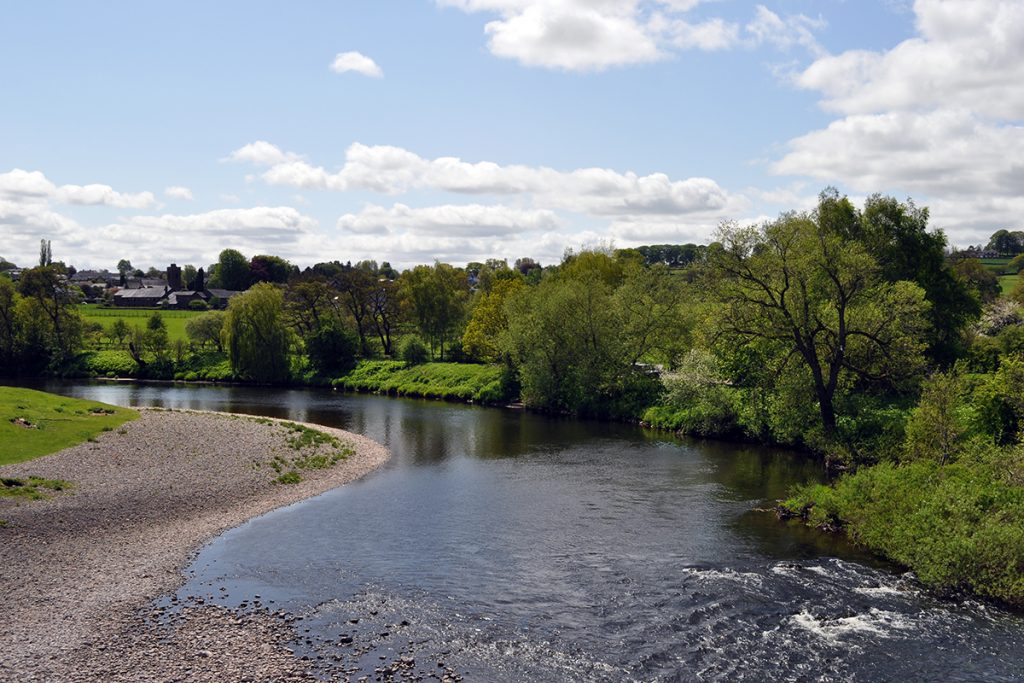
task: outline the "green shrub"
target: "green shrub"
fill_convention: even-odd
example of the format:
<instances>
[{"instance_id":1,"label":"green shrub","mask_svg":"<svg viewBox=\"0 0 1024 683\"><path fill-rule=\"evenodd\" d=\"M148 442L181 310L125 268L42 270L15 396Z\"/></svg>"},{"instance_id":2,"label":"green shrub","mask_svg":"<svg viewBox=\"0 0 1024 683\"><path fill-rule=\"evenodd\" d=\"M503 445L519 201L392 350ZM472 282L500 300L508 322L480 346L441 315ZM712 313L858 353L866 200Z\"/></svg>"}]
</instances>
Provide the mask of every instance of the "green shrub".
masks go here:
<instances>
[{"instance_id":1,"label":"green shrub","mask_svg":"<svg viewBox=\"0 0 1024 683\"><path fill-rule=\"evenodd\" d=\"M359 343L357 336L338 322L328 321L305 339L306 353L313 368L321 374L334 376L349 370L354 367Z\"/></svg>"},{"instance_id":2,"label":"green shrub","mask_svg":"<svg viewBox=\"0 0 1024 683\"><path fill-rule=\"evenodd\" d=\"M941 590L965 589L1018 606L1024 606L1024 488L1008 483L995 474L1006 466L993 466L991 450L981 461L963 461L944 466L930 461L919 461L900 466L888 462L862 469L839 480L834 488L819 485L799 489L782 505L791 512L804 516L811 524L829 527L844 526L851 539L912 569L923 583ZM1006 452L995 451L997 462Z\"/></svg>"},{"instance_id":3,"label":"green shrub","mask_svg":"<svg viewBox=\"0 0 1024 683\"><path fill-rule=\"evenodd\" d=\"M429 351L419 337L410 335L405 338L400 345L399 354L400 359L406 364L411 366L426 363L429 359Z\"/></svg>"},{"instance_id":4,"label":"green shrub","mask_svg":"<svg viewBox=\"0 0 1024 683\"><path fill-rule=\"evenodd\" d=\"M102 351L90 351L82 354L78 360L78 364L87 374L100 376L115 377L132 377L137 375L139 368L137 364L127 351L117 350L106 350Z\"/></svg>"},{"instance_id":5,"label":"green shrub","mask_svg":"<svg viewBox=\"0 0 1024 683\"><path fill-rule=\"evenodd\" d=\"M461 364L453 363L426 363L421 365L407 366L403 361L361 361L354 370L332 382L335 387L351 391L370 392L399 396L434 398L485 403L501 403L511 399L504 391L505 386L502 380L503 367L494 365Z\"/></svg>"}]
</instances>

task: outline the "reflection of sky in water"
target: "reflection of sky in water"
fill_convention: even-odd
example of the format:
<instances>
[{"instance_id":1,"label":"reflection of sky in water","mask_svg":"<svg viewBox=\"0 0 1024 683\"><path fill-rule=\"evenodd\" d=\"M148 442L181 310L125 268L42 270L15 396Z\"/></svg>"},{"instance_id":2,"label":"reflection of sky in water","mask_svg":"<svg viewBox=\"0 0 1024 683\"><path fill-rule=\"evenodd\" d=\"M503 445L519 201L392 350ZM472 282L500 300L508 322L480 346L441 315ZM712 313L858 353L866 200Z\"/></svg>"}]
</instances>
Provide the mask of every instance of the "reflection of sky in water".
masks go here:
<instances>
[{"instance_id":1,"label":"reflection of sky in water","mask_svg":"<svg viewBox=\"0 0 1024 683\"><path fill-rule=\"evenodd\" d=\"M414 639L419 653L430 658L445 651L477 680L911 680L1019 680L1019 662L1022 628L1019 619L999 611L942 603L917 592L911 583L832 538L751 509L784 495L792 484L818 478L817 465L789 454L736 444L683 442L625 425L593 423L440 403L346 396L326 391L255 390L251 388L81 385L73 393L108 402L260 413L339 426L385 442L396 455L386 469L354 484L265 516L226 534L202 551L185 591L208 595L228 586L229 605L258 594L308 614L307 627L325 636L343 629L390 632L357 667L372 667L377 650ZM412 622L406 632L394 626L400 619ZM358 628L347 623L356 614L361 620Z\"/></svg>"}]
</instances>

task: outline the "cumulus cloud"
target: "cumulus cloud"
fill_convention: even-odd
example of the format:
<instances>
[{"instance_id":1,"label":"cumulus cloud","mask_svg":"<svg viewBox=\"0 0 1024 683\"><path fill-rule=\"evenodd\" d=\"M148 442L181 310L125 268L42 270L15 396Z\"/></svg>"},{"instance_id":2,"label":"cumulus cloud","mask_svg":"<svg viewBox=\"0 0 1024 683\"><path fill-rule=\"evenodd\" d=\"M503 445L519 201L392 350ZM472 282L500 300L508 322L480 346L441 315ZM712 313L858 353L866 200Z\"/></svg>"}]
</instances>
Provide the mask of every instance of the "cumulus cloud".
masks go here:
<instances>
[{"instance_id":1,"label":"cumulus cloud","mask_svg":"<svg viewBox=\"0 0 1024 683\"><path fill-rule=\"evenodd\" d=\"M390 146L371 146L355 143L349 147L341 169L333 172L299 159L273 164L261 176L270 184L310 189L344 191L358 189L396 195L416 189L424 189L471 195L529 195L540 208L563 209L599 216L639 214L673 214L722 209L729 203L729 194L713 180L700 177L674 180L661 172L639 177L636 173L597 168L585 168L568 171L524 165L502 165L492 162L467 162L455 157L425 158L402 148Z\"/></svg>"},{"instance_id":2,"label":"cumulus cloud","mask_svg":"<svg viewBox=\"0 0 1024 683\"><path fill-rule=\"evenodd\" d=\"M446 205L414 208L398 203L389 208L373 205L367 206L359 214L345 214L338 219L336 227L357 234L391 234L394 230L405 231L426 236L449 236L482 237L520 234L526 232L557 229L562 223L552 210L527 210L512 208L501 205Z\"/></svg>"},{"instance_id":3,"label":"cumulus cloud","mask_svg":"<svg viewBox=\"0 0 1024 683\"><path fill-rule=\"evenodd\" d=\"M193 200L193 193L189 188L182 186L170 186L164 189L164 195L169 198L184 200Z\"/></svg>"},{"instance_id":4,"label":"cumulus cloud","mask_svg":"<svg viewBox=\"0 0 1024 683\"><path fill-rule=\"evenodd\" d=\"M258 140L235 150L222 161L230 161L256 164L261 165L274 165L299 160L299 156L283 151L275 145L263 140Z\"/></svg>"},{"instance_id":5,"label":"cumulus cloud","mask_svg":"<svg viewBox=\"0 0 1024 683\"><path fill-rule=\"evenodd\" d=\"M383 77L383 72L374 60L356 51L350 51L337 54L331 64L330 69L336 73L355 72L369 77L378 78Z\"/></svg>"},{"instance_id":6,"label":"cumulus cloud","mask_svg":"<svg viewBox=\"0 0 1024 683\"><path fill-rule=\"evenodd\" d=\"M778 174L801 175L843 184L864 192L909 192L932 207L933 224L946 228L956 244L978 239L977 231L1019 224L1019 192L1024 182L1024 128L1019 124L1024 117L1024 4L1011 0L917 0L914 5L917 35L885 51L856 50L820 58L794 78L797 86L822 93L822 107L840 116L829 125L791 140L786 153L771 166Z\"/></svg>"},{"instance_id":7,"label":"cumulus cloud","mask_svg":"<svg viewBox=\"0 0 1024 683\"><path fill-rule=\"evenodd\" d=\"M9 172L0 174L0 196L21 199L52 199L63 204L90 205L104 205L119 208L147 208L155 203L155 198L152 192L128 193L119 192L104 184L75 185L71 184L58 186L48 179L39 171L28 172L21 169L14 169Z\"/></svg>"},{"instance_id":8,"label":"cumulus cloud","mask_svg":"<svg viewBox=\"0 0 1024 683\"><path fill-rule=\"evenodd\" d=\"M485 13L498 16L484 25L489 49L494 55L515 60L525 65L576 71L602 70L609 67L644 63L665 59L678 50L721 50L741 46L754 47L766 43L784 49L798 44L819 55L822 51L812 34L823 23L800 15L784 19L759 5L755 18L745 26L716 17L694 20L689 15L703 0L436 0L439 5L455 8L468 13Z\"/></svg>"}]
</instances>

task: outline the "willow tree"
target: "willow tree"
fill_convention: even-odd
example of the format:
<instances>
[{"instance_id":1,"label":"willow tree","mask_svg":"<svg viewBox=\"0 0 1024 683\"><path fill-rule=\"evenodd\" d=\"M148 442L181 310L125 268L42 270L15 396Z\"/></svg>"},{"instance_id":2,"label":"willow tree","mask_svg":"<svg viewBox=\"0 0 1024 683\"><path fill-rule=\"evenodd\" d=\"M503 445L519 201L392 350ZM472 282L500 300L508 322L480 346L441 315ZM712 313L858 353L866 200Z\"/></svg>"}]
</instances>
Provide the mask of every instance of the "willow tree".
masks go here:
<instances>
[{"instance_id":1,"label":"willow tree","mask_svg":"<svg viewBox=\"0 0 1024 683\"><path fill-rule=\"evenodd\" d=\"M235 374L260 382L280 382L289 378L292 334L285 324L283 308L284 298L281 290L270 283L260 283L230 300L224 322L223 335L232 369Z\"/></svg>"},{"instance_id":2,"label":"willow tree","mask_svg":"<svg viewBox=\"0 0 1024 683\"><path fill-rule=\"evenodd\" d=\"M732 348L753 347L778 372L794 360L807 372L826 440L836 434L836 390L857 381L896 384L920 372L924 362L927 304L922 288L909 281L889 282L882 276L878 264L859 241L850 240L831 227L829 217L817 212L813 214L785 214L774 222L755 227L723 226L719 233L720 248L711 249L711 277L720 306L715 320L719 340Z\"/></svg>"}]
</instances>

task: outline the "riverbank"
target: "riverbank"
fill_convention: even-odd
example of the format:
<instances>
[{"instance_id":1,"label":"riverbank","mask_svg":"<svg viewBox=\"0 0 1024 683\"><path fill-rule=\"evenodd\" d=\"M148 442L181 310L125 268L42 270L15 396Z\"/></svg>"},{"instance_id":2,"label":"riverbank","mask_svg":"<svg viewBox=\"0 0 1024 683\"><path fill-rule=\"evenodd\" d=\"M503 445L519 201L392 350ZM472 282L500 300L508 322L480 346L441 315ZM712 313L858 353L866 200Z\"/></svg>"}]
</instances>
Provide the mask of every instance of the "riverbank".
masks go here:
<instances>
[{"instance_id":1,"label":"riverbank","mask_svg":"<svg viewBox=\"0 0 1024 683\"><path fill-rule=\"evenodd\" d=\"M0 501L0 582L6 589L0 604L0 679L7 681L230 680L258 679L313 680L308 663L293 657L287 647L292 629L265 611L239 615L196 604L169 617L151 607L155 598L173 591L182 583L182 570L194 552L210 538L250 518L353 481L381 466L390 457L385 447L361 436L317 426L332 439L308 439L288 423L225 414L143 410L139 419L85 443L30 462L0 467L0 477L36 476L72 482L73 490L39 501ZM298 483L277 483L284 470L301 472Z\"/></svg>"}]
</instances>

